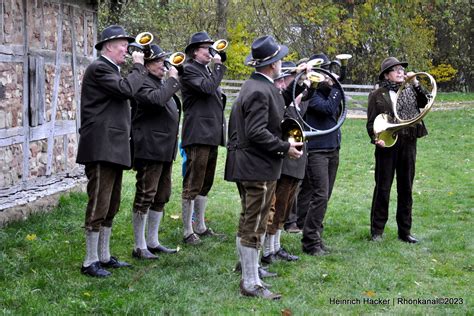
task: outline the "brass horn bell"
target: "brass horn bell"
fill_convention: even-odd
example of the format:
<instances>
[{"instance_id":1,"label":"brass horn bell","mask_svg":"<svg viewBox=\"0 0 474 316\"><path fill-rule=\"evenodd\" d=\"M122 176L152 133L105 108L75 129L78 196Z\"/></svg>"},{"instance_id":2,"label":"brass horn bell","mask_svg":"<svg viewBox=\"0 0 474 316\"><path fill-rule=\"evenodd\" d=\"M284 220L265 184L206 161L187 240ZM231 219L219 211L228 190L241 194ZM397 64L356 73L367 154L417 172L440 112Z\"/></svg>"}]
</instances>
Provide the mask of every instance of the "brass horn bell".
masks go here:
<instances>
[{"instance_id":1,"label":"brass horn bell","mask_svg":"<svg viewBox=\"0 0 474 316\"><path fill-rule=\"evenodd\" d=\"M392 102L392 108L395 118L393 119L390 115L383 113L379 114L374 120L373 129L377 140L383 140L385 144L385 147L392 147L398 139L397 132L405 127L412 126L420 122L430 110L434 102L437 92L437 87L435 79L429 74L425 72L418 72L411 76L406 78L399 89L396 98L397 100L409 84L408 83L414 76L423 76L428 78L429 83L427 86L431 91L427 96L428 101L423 110L414 118L404 120L400 118L397 112L396 105L397 102ZM422 80L420 80L421 85Z\"/></svg>"},{"instance_id":2,"label":"brass horn bell","mask_svg":"<svg viewBox=\"0 0 474 316\"><path fill-rule=\"evenodd\" d=\"M220 39L216 41L209 47L209 53L214 57L216 53L219 53L225 50L228 46L228 41L224 39Z\"/></svg>"},{"instance_id":3,"label":"brass horn bell","mask_svg":"<svg viewBox=\"0 0 474 316\"><path fill-rule=\"evenodd\" d=\"M136 51L141 52L143 52L144 56L145 59L150 58L152 54L151 47L152 46L150 46L153 41L154 37L152 33L148 32L143 32L139 34L135 37L135 42L129 44L128 48L127 49L129 54L132 55L132 53Z\"/></svg>"}]
</instances>

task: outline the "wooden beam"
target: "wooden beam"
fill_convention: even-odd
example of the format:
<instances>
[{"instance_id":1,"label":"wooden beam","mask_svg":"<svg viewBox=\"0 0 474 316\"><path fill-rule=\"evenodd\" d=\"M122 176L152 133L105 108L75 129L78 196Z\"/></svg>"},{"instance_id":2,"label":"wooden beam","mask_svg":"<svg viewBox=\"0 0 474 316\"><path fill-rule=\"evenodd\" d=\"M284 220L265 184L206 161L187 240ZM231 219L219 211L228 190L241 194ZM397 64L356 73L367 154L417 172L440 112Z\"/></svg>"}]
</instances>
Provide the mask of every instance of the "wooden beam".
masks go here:
<instances>
[{"instance_id":1,"label":"wooden beam","mask_svg":"<svg viewBox=\"0 0 474 316\"><path fill-rule=\"evenodd\" d=\"M10 145L23 143L24 133L24 127L16 127L14 128L8 128L0 129L0 147L10 146ZM71 134L76 134L76 120L57 120L54 124L55 136L61 136ZM32 127L28 130L28 136L30 142L48 138L49 132L51 129L51 122L46 122L45 124Z\"/></svg>"},{"instance_id":2,"label":"wooden beam","mask_svg":"<svg viewBox=\"0 0 474 316\"><path fill-rule=\"evenodd\" d=\"M45 28L43 27L41 27L40 36L40 46L42 49L46 47L46 45L44 31ZM42 0L40 0L41 12L41 25L43 26L45 25L44 12L44 1Z\"/></svg>"},{"instance_id":3,"label":"wooden beam","mask_svg":"<svg viewBox=\"0 0 474 316\"><path fill-rule=\"evenodd\" d=\"M79 89L78 74L76 61L77 57L76 42L76 35L75 28L71 26L72 53L71 64L73 75L74 90L74 94L75 104L74 104L76 111L76 118L77 126L76 124L77 134L80 127L80 99L79 101L80 96ZM71 25L73 24L75 15L75 9L71 7L70 21Z\"/></svg>"},{"instance_id":4,"label":"wooden beam","mask_svg":"<svg viewBox=\"0 0 474 316\"><path fill-rule=\"evenodd\" d=\"M0 0L0 44L2 44L5 42L4 25L4 0Z\"/></svg>"},{"instance_id":5,"label":"wooden beam","mask_svg":"<svg viewBox=\"0 0 474 316\"><path fill-rule=\"evenodd\" d=\"M55 72L53 88L52 97L52 104L50 124L51 128L49 131L47 147L47 159L46 174L47 176L51 175L52 171L53 150L54 146L55 128L54 130L58 103L59 86L60 82L61 70L61 56L62 50L63 32L62 34L63 26L63 4L60 3L59 6L57 26L57 44L56 51Z\"/></svg>"},{"instance_id":6,"label":"wooden beam","mask_svg":"<svg viewBox=\"0 0 474 316\"><path fill-rule=\"evenodd\" d=\"M25 52L23 56L23 112L22 117L24 133L23 144L23 150L22 173L22 187L26 186L29 176L29 142L30 142L28 130L29 130L29 120L28 116L29 98L29 83L28 73L29 75L28 66L28 56L26 52L28 51L29 43L28 39L27 16L28 9L27 4L27 0L22 0L23 8L23 46L24 44L23 52Z\"/></svg>"},{"instance_id":7,"label":"wooden beam","mask_svg":"<svg viewBox=\"0 0 474 316\"><path fill-rule=\"evenodd\" d=\"M96 59L97 57L97 51L95 48L95 46L97 42L97 33L98 33L97 29L98 21L97 12L93 12L93 36L92 55L93 59Z\"/></svg>"},{"instance_id":8,"label":"wooden beam","mask_svg":"<svg viewBox=\"0 0 474 316\"><path fill-rule=\"evenodd\" d=\"M88 16L86 10L84 10L83 13L83 55L86 56L88 55L88 34L87 30L88 30L87 26L88 22Z\"/></svg>"}]
</instances>

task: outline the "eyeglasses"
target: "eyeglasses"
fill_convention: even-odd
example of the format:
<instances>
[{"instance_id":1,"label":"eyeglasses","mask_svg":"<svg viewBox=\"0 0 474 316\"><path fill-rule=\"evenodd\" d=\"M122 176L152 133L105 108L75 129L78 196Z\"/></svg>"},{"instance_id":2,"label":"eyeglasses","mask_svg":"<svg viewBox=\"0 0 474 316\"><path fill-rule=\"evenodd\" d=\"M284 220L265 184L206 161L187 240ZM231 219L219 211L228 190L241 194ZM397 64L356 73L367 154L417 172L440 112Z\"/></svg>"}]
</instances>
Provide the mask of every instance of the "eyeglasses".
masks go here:
<instances>
[{"instance_id":1,"label":"eyeglasses","mask_svg":"<svg viewBox=\"0 0 474 316\"><path fill-rule=\"evenodd\" d=\"M405 70L405 68L401 66L395 66L397 67L393 67L390 71L400 72L404 72Z\"/></svg>"}]
</instances>

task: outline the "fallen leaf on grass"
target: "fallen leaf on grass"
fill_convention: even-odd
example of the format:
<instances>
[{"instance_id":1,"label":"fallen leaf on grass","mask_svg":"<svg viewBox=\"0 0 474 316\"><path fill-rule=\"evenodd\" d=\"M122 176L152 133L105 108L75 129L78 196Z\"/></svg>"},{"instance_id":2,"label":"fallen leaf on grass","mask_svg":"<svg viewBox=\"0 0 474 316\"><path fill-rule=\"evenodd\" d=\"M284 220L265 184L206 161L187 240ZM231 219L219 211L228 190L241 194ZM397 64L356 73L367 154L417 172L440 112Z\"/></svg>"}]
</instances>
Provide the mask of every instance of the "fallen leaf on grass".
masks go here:
<instances>
[{"instance_id":1,"label":"fallen leaf on grass","mask_svg":"<svg viewBox=\"0 0 474 316\"><path fill-rule=\"evenodd\" d=\"M176 220L180 218L179 215L170 215L170 218Z\"/></svg>"},{"instance_id":2,"label":"fallen leaf on grass","mask_svg":"<svg viewBox=\"0 0 474 316\"><path fill-rule=\"evenodd\" d=\"M37 235L35 234L29 234L26 236L26 240L31 241L35 240L37 239Z\"/></svg>"},{"instance_id":3,"label":"fallen leaf on grass","mask_svg":"<svg viewBox=\"0 0 474 316\"><path fill-rule=\"evenodd\" d=\"M291 309L287 308L281 310L281 315L284 316L291 316L292 314L292 313Z\"/></svg>"},{"instance_id":4,"label":"fallen leaf on grass","mask_svg":"<svg viewBox=\"0 0 474 316\"><path fill-rule=\"evenodd\" d=\"M416 281L413 282L418 286L421 286L421 283Z\"/></svg>"},{"instance_id":5,"label":"fallen leaf on grass","mask_svg":"<svg viewBox=\"0 0 474 316\"><path fill-rule=\"evenodd\" d=\"M365 291L364 294L369 297L374 297L376 293L375 291L369 290L367 291Z\"/></svg>"}]
</instances>

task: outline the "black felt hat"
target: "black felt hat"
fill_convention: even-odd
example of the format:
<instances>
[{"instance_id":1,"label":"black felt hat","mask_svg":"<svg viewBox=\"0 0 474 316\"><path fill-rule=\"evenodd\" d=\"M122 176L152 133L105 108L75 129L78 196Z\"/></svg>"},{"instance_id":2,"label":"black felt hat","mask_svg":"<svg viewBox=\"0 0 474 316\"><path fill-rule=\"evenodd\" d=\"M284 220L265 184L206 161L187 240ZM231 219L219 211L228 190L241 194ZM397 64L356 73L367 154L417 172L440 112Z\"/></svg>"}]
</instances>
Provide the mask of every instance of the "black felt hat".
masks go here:
<instances>
[{"instance_id":1,"label":"black felt hat","mask_svg":"<svg viewBox=\"0 0 474 316\"><path fill-rule=\"evenodd\" d=\"M328 57L323 53L317 53L319 54L314 54L314 55L310 57L310 60L318 59L318 58L323 60L323 63L320 65L321 67L329 65L331 63Z\"/></svg>"},{"instance_id":2,"label":"black felt hat","mask_svg":"<svg viewBox=\"0 0 474 316\"><path fill-rule=\"evenodd\" d=\"M284 78L292 75L296 73L296 69L296 65L294 62L290 61L285 61L283 62L282 63L282 68L295 68L295 69L289 69L283 70L280 74L275 80L283 79Z\"/></svg>"},{"instance_id":3,"label":"black felt hat","mask_svg":"<svg viewBox=\"0 0 474 316\"><path fill-rule=\"evenodd\" d=\"M95 47L97 50L101 50L104 43L111 40L120 39L124 39L131 43L135 41L135 38L128 36L128 35L122 27L118 25L111 25L106 28L102 31L100 41L96 43Z\"/></svg>"},{"instance_id":4,"label":"black felt hat","mask_svg":"<svg viewBox=\"0 0 474 316\"><path fill-rule=\"evenodd\" d=\"M151 46L150 44L151 53L150 57L146 58L146 60L144 61L149 62L154 61L167 56L171 55L171 53L163 51L157 44L152 44Z\"/></svg>"},{"instance_id":5,"label":"black felt hat","mask_svg":"<svg viewBox=\"0 0 474 316\"><path fill-rule=\"evenodd\" d=\"M403 67L407 67L409 63L405 62L400 62L397 58L393 57L389 57L385 59L384 59L382 63L381 64L379 76L379 79L382 80L384 79L384 73L391 68L398 65L402 65Z\"/></svg>"},{"instance_id":6,"label":"black felt hat","mask_svg":"<svg viewBox=\"0 0 474 316\"><path fill-rule=\"evenodd\" d=\"M189 44L187 45L185 49L185 53L188 54L191 49L196 46L198 46L202 44L207 43L212 45L214 42L207 33L208 32L203 31L195 33L191 36Z\"/></svg>"},{"instance_id":7,"label":"black felt hat","mask_svg":"<svg viewBox=\"0 0 474 316\"><path fill-rule=\"evenodd\" d=\"M285 57L288 53L288 47L284 45L279 45L272 36L267 35L257 38L252 44L251 49L251 53L246 57L245 64L252 67L262 67L273 63Z\"/></svg>"}]
</instances>

